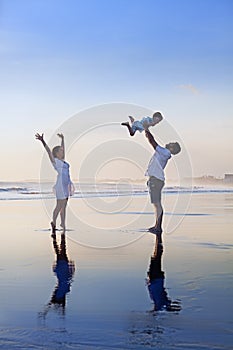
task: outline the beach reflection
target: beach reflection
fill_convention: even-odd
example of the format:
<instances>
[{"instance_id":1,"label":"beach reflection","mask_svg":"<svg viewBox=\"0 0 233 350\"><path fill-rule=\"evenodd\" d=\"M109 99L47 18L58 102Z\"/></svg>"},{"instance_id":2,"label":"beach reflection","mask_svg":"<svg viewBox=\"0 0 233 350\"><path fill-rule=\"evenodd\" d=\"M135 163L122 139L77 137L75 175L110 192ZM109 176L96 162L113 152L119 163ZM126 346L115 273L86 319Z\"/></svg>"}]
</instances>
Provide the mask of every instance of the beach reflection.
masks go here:
<instances>
[{"instance_id":1,"label":"beach reflection","mask_svg":"<svg viewBox=\"0 0 233 350\"><path fill-rule=\"evenodd\" d=\"M71 285L75 271L75 265L73 260L69 260L67 253L66 244L66 238L65 234L61 234L60 245L58 244L56 234L52 234L52 241L54 249L56 256L56 260L53 265L52 269L57 278L57 283L51 297L49 303L45 306L44 310L40 314L40 316L45 318L49 311L53 308L58 311L65 315L66 301L66 296L70 291Z\"/></svg>"},{"instance_id":2,"label":"beach reflection","mask_svg":"<svg viewBox=\"0 0 233 350\"><path fill-rule=\"evenodd\" d=\"M150 297L154 304L154 311L166 310L167 311L179 312L181 309L181 305L179 301L172 301L168 296L168 294L164 286L165 284L165 274L162 270L162 264L163 246L162 242L161 235L156 235L154 252L152 256L151 256L149 269L147 273L148 278L147 281L147 285Z\"/></svg>"}]
</instances>

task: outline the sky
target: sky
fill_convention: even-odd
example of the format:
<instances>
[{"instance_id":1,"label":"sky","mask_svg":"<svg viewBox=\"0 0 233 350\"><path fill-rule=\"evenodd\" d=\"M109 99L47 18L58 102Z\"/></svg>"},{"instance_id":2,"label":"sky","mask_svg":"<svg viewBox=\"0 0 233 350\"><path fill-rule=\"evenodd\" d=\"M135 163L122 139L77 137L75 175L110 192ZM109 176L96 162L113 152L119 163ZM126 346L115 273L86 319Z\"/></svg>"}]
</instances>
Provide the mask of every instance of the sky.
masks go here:
<instances>
[{"instance_id":1,"label":"sky","mask_svg":"<svg viewBox=\"0 0 233 350\"><path fill-rule=\"evenodd\" d=\"M233 107L233 20L233 0L71 0L0 0L0 114L1 118L0 159L2 166L0 172L0 181L39 179L44 150L34 136L35 132L44 132L47 141L71 117L84 110L97 106L116 102L141 106L152 111L161 111L165 119L179 135L190 158L194 176L210 175L221 177L226 173L233 173L232 113ZM131 140L122 126L111 131L114 138ZM88 140L88 133L82 146L87 150L93 143L94 135ZM76 169L79 165L79 152L70 159ZM141 133L133 139L141 144L145 141ZM99 116L94 113L93 118L97 125ZM113 121L120 121L122 116L115 120L110 114L109 119ZM86 121L84 117L80 122L85 127ZM126 170L126 177L130 175L130 170ZM113 173L118 176L117 170Z\"/></svg>"}]
</instances>

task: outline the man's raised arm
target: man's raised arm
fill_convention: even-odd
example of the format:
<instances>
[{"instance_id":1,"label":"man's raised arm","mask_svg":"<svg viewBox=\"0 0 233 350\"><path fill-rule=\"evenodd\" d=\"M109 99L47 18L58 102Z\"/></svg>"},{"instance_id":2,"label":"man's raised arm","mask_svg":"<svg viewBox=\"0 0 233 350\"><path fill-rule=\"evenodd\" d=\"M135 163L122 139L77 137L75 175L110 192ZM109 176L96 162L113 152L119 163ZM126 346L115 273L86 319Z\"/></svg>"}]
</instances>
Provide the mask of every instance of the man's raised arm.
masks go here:
<instances>
[{"instance_id":1,"label":"man's raised arm","mask_svg":"<svg viewBox=\"0 0 233 350\"><path fill-rule=\"evenodd\" d=\"M145 135L147 138L149 142L155 150L156 148L158 145L158 144L155 140L153 136L150 132L149 130L145 130Z\"/></svg>"}]
</instances>

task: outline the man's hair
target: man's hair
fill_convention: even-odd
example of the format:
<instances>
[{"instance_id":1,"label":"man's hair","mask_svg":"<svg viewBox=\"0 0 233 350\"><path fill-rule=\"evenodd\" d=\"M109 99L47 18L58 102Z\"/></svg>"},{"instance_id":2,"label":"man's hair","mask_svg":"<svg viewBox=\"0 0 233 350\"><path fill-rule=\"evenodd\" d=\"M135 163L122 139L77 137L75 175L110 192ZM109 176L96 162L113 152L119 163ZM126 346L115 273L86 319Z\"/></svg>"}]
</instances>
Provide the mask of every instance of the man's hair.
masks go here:
<instances>
[{"instance_id":1,"label":"man's hair","mask_svg":"<svg viewBox=\"0 0 233 350\"><path fill-rule=\"evenodd\" d=\"M176 143L173 143L173 147L171 148L173 148L171 153L174 155L178 154L181 150L181 148L178 142L174 142Z\"/></svg>"},{"instance_id":2,"label":"man's hair","mask_svg":"<svg viewBox=\"0 0 233 350\"><path fill-rule=\"evenodd\" d=\"M61 146L55 146L52 150L52 154L54 158L56 157L58 152L59 152Z\"/></svg>"}]
</instances>

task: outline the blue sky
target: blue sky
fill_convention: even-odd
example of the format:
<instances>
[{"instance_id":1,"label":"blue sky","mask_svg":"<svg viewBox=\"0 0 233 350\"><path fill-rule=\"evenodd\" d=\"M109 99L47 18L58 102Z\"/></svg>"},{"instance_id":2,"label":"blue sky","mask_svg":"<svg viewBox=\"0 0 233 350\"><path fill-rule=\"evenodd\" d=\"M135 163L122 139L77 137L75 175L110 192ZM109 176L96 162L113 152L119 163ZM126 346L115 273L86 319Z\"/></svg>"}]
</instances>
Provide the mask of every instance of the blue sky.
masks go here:
<instances>
[{"instance_id":1,"label":"blue sky","mask_svg":"<svg viewBox=\"0 0 233 350\"><path fill-rule=\"evenodd\" d=\"M206 174L221 176L226 172L233 172L232 151L232 127L233 53L232 26L233 2L229 0L86 0L79 1L29 0L1 0L0 5L0 50L1 98L0 106L2 125L1 147L3 151L0 157L6 166L2 173L2 180L37 178L42 151L33 139L34 132L45 131L48 139L61 123L80 110L98 104L114 102L122 102L145 106L153 110L160 110L181 136L191 156L195 176ZM20 167L21 161L26 166Z\"/></svg>"}]
</instances>

